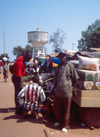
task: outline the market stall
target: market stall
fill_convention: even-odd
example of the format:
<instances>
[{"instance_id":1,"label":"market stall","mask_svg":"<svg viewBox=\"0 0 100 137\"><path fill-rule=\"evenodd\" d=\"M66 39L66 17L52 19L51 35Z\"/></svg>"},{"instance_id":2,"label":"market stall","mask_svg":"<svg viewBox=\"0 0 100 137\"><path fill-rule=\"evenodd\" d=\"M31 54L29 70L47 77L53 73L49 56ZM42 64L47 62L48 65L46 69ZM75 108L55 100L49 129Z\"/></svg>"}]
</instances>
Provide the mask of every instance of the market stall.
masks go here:
<instances>
[{"instance_id":1,"label":"market stall","mask_svg":"<svg viewBox=\"0 0 100 137\"><path fill-rule=\"evenodd\" d=\"M79 115L85 124L86 124L90 127L92 126L96 127L100 127L100 68L99 70L100 63L100 59L98 58L92 58L80 56L78 56L79 60L78 68L76 70L79 76L79 80L77 82L78 89L77 90L77 97L75 98L73 98L73 100L79 107Z\"/></svg>"}]
</instances>

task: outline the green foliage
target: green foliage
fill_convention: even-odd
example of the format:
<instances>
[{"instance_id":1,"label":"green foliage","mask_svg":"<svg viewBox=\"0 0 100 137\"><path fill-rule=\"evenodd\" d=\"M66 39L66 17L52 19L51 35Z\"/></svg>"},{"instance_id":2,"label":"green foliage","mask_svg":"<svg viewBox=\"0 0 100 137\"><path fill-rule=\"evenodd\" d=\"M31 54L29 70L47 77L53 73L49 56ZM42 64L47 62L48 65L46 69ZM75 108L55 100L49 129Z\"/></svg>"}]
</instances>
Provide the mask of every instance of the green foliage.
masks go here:
<instances>
[{"instance_id":1,"label":"green foliage","mask_svg":"<svg viewBox=\"0 0 100 137\"><path fill-rule=\"evenodd\" d=\"M13 51L13 55L17 57L16 58L20 56L26 55L25 54L26 50L32 53L33 47L28 44L28 45L25 46L25 48L23 48L20 46L14 47L12 53Z\"/></svg>"},{"instance_id":2,"label":"green foliage","mask_svg":"<svg viewBox=\"0 0 100 137\"><path fill-rule=\"evenodd\" d=\"M81 35L82 33L82 37L79 41L78 39L78 47L79 51L89 51L91 47L92 48L100 48L100 20L96 20L94 24L88 26L87 30L86 31L82 31Z\"/></svg>"},{"instance_id":3,"label":"green foliage","mask_svg":"<svg viewBox=\"0 0 100 137\"><path fill-rule=\"evenodd\" d=\"M16 58L24 54L24 49L20 46L16 46L18 47L14 47L12 53L13 51L13 55L17 57Z\"/></svg>"},{"instance_id":4,"label":"green foliage","mask_svg":"<svg viewBox=\"0 0 100 137\"><path fill-rule=\"evenodd\" d=\"M92 48L95 44L95 48L100 48L100 27L99 27L95 29L94 32L91 33L91 39L90 37L91 43Z\"/></svg>"},{"instance_id":5,"label":"green foliage","mask_svg":"<svg viewBox=\"0 0 100 137\"><path fill-rule=\"evenodd\" d=\"M53 50L55 50L57 48L61 48L62 50L62 45L64 44L65 34L61 29L57 29L57 31L53 33L54 34L50 36L50 38L49 43L53 43L52 48L53 46Z\"/></svg>"},{"instance_id":6,"label":"green foliage","mask_svg":"<svg viewBox=\"0 0 100 137\"><path fill-rule=\"evenodd\" d=\"M2 58L4 57L8 58L9 61L9 57L8 54L4 53L6 54L1 54L0 56L0 60L4 59Z\"/></svg>"}]
</instances>

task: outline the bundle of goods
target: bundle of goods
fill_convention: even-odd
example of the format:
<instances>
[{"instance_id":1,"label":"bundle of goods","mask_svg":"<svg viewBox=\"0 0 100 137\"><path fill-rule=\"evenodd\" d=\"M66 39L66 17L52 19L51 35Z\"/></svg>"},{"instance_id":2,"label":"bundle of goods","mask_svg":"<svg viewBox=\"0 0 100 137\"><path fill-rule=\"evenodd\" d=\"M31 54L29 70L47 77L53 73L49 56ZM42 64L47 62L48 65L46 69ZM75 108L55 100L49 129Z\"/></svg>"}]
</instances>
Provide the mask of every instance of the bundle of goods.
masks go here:
<instances>
[{"instance_id":1,"label":"bundle of goods","mask_svg":"<svg viewBox=\"0 0 100 137\"><path fill-rule=\"evenodd\" d=\"M99 68L100 64L99 58L93 58L83 57L78 55L79 61L78 68L76 70L79 76L78 84L78 88L84 90L90 90L88 89L93 90L100 90L100 72Z\"/></svg>"},{"instance_id":2,"label":"bundle of goods","mask_svg":"<svg viewBox=\"0 0 100 137\"><path fill-rule=\"evenodd\" d=\"M81 56L78 55L79 61L78 68L76 68L76 70L79 76L78 83L78 85L77 83L79 89L77 91L77 97L75 100L73 97L74 102L80 106L79 116L84 123L89 127L92 129L94 129L90 127L100 127L100 95L100 72L99 65L100 67L100 62L99 58L97 58Z\"/></svg>"},{"instance_id":3,"label":"bundle of goods","mask_svg":"<svg viewBox=\"0 0 100 137\"><path fill-rule=\"evenodd\" d=\"M46 96L46 100L43 102L44 103L40 105L40 110L39 111L42 115L49 116L53 116L53 111L51 106L53 101L50 97L49 99L49 94L51 90L51 82L50 81L54 78L49 78L51 79L46 79L45 81L41 80L41 85L43 89Z\"/></svg>"},{"instance_id":4,"label":"bundle of goods","mask_svg":"<svg viewBox=\"0 0 100 137\"><path fill-rule=\"evenodd\" d=\"M77 60L67 60L67 62L73 64L75 67L76 69L78 67L79 61Z\"/></svg>"}]
</instances>

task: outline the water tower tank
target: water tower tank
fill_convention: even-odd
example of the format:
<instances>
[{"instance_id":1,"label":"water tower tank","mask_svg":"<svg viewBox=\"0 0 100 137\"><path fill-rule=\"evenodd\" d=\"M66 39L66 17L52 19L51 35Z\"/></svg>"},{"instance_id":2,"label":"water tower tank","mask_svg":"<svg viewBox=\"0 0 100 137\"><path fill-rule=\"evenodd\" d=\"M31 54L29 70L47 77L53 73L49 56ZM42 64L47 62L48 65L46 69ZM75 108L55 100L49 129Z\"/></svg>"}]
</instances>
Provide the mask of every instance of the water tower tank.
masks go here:
<instances>
[{"instance_id":1,"label":"water tower tank","mask_svg":"<svg viewBox=\"0 0 100 137\"><path fill-rule=\"evenodd\" d=\"M28 43L31 43L33 46L33 57L43 55L45 55L44 46L47 42L48 44L48 33L46 32L40 31L38 28L37 31L32 31L28 32Z\"/></svg>"}]
</instances>

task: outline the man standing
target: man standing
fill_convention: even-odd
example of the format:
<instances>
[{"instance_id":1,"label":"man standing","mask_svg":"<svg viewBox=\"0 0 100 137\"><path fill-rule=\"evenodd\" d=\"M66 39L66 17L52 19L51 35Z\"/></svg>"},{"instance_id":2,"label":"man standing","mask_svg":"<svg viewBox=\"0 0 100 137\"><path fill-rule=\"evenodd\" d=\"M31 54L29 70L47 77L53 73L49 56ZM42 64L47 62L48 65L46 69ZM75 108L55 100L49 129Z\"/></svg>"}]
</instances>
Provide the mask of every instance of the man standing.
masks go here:
<instances>
[{"instance_id":1,"label":"man standing","mask_svg":"<svg viewBox=\"0 0 100 137\"><path fill-rule=\"evenodd\" d=\"M68 132L67 131L67 130L69 127L70 116L70 112L71 102L73 94L72 91L73 93L73 87L74 89L74 93L76 89L76 82L78 78L79 78L77 73L75 69L73 64L67 63L67 54L61 52L60 51L59 56L61 62L57 67L55 70L55 75L54 80L55 82L54 87L51 93L51 94L54 93L53 106L53 108L57 122L53 125L57 126L61 124L63 125L62 131Z\"/></svg>"},{"instance_id":2,"label":"man standing","mask_svg":"<svg viewBox=\"0 0 100 137\"><path fill-rule=\"evenodd\" d=\"M25 77L26 71L25 62L28 62L32 57L31 52L30 54L27 50L26 53L24 56L21 56L17 58L15 63L12 77L12 81L14 85L15 91L15 102L16 112L14 113L19 114L23 113L22 112L22 110L23 109L19 108L19 104L17 100L17 96L20 91L23 87L24 79L24 75Z\"/></svg>"}]
</instances>

